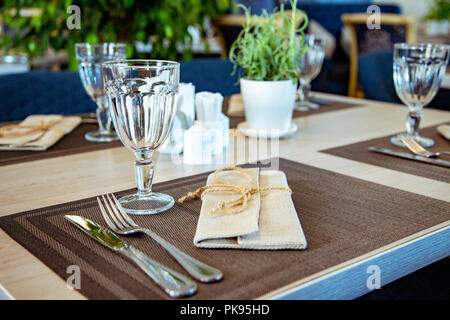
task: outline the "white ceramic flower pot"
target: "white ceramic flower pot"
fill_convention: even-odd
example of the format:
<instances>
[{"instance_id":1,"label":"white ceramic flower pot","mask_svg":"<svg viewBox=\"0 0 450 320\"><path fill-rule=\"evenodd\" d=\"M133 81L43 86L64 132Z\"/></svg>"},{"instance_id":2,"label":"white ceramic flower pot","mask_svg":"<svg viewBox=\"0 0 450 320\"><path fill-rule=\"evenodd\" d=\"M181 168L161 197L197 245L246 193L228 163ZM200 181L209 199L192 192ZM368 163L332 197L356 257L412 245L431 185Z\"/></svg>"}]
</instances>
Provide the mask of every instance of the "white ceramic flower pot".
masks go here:
<instances>
[{"instance_id":1,"label":"white ceramic flower pot","mask_svg":"<svg viewBox=\"0 0 450 320\"><path fill-rule=\"evenodd\" d=\"M297 84L293 80L271 81L258 81L241 79L240 84L241 92L244 104L247 125L249 129L260 130L279 130L284 131L289 129L291 125L293 110L294 109Z\"/></svg>"}]
</instances>

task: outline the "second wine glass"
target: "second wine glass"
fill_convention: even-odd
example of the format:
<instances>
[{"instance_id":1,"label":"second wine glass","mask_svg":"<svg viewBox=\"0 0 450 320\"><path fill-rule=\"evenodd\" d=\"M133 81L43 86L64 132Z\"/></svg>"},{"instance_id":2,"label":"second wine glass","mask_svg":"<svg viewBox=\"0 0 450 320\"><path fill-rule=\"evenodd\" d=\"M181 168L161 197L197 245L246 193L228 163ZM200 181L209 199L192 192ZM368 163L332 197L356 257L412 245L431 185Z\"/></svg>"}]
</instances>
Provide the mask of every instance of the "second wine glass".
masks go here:
<instances>
[{"instance_id":1,"label":"second wine glass","mask_svg":"<svg viewBox=\"0 0 450 320\"><path fill-rule=\"evenodd\" d=\"M108 103L104 86L101 63L106 61L126 59L126 45L121 43L102 43L98 44L80 43L76 43L75 48L79 69L79 73L83 86L85 90L91 98L97 104L96 115L100 130L86 133L85 140L96 142L109 142L118 140L117 134L111 129L111 119L109 112Z\"/></svg>"},{"instance_id":2,"label":"second wine glass","mask_svg":"<svg viewBox=\"0 0 450 320\"><path fill-rule=\"evenodd\" d=\"M295 110L302 111L307 111L313 109L318 109L319 105L310 101L309 97L311 86L311 81L317 77L321 71L325 56L324 39L317 35L305 35L305 46L307 47L307 51L301 54L299 58L300 60L301 74L299 79L298 100L296 103Z\"/></svg>"},{"instance_id":3,"label":"second wine glass","mask_svg":"<svg viewBox=\"0 0 450 320\"><path fill-rule=\"evenodd\" d=\"M103 64L103 71L105 83L110 104L110 112L115 129L122 143L136 155L135 167L135 175L137 183L137 193L128 195L118 199L124 210L130 214L153 214L170 209L174 204L174 200L170 195L152 192L152 184L154 172L154 165L152 157L154 151L163 144L169 133L176 110L179 81L179 63L170 61L152 60L123 60L125 61L108 62Z\"/></svg>"}]
</instances>

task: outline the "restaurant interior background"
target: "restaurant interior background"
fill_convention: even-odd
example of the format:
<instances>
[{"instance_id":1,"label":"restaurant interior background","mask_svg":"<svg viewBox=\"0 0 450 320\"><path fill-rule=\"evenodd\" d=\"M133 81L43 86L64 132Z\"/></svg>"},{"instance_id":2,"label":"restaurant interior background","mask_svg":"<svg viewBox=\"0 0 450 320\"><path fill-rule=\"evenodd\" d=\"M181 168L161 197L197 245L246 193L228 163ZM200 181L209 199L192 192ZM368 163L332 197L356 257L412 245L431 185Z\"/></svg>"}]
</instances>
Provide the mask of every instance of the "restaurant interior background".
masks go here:
<instances>
[{"instance_id":1,"label":"restaurant interior background","mask_svg":"<svg viewBox=\"0 0 450 320\"><path fill-rule=\"evenodd\" d=\"M74 45L78 42L98 43L103 42L126 42L127 58L181 60L180 82L193 82L197 91L220 92L224 97L240 92L232 63L227 59L230 46L241 29L242 20L232 18L243 14L237 6L237 2L250 6L253 14L259 14L265 9L270 12L280 5L276 0L250 0L242 1L220 0L159 0L149 1L139 0L101 1L81 0L77 1L43 0L24 1L4 0L0 6L0 87L1 103L0 122L21 120L32 113L51 114L55 113L72 114L95 112L96 106L84 90L78 74ZM326 40L325 59L321 72L311 83L312 90L322 92L396 103L401 103L395 91L392 76L393 43L409 41L450 44L450 1L443 0L300 0L297 6L308 15L309 21L308 33L320 33ZM433 290L438 294L447 294L448 290L439 287L439 278L444 276L446 265L433 265L391 284L390 291L374 292L367 299L386 298L409 298L428 290ZM396 15L398 20L384 29L383 23L378 33L368 36L351 33L352 15L362 13L372 13L379 9L381 14ZM439 92L427 108L450 110L450 82L446 76ZM355 36L361 41L366 41L365 45L352 50ZM77 5L68 10L71 4ZM288 1L285 8L289 9Z\"/></svg>"},{"instance_id":2,"label":"restaurant interior background","mask_svg":"<svg viewBox=\"0 0 450 320\"><path fill-rule=\"evenodd\" d=\"M151 7L144 1L72 1L82 10L77 18L75 9L68 10L68 1L20 1L4 0L1 9L3 17L0 46L3 61L0 67L0 74L32 70L44 72L33 76L45 79L48 85L62 86L61 92L72 92L72 109L63 111L74 113L92 111L95 106L84 93L82 102L79 94L83 91L75 73L58 73L51 76L44 71L77 70L74 42L126 42L128 58L145 58L176 59L180 61L196 60L181 66L181 81L194 83L199 90L213 90L228 95L239 92L239 86L235 85L237 77L228 77L232 70L231 63L214 64L216 78L204 80L193 79L211 60L197 60L203 58L227 58L229 46L239 33L241 20L226 20L223 16L242 14L236 6L236 2L228 0L202 1L153 1ZM390 79L384 86L373 86L392 72L392 53L393 43L410 36L415 42L449 43L449 2L445 0L386 0L378 1L356 0L351 1L333 0L301 0L297 6L309 15L309 31L325 35L327 43L326 57L320 74L312 82L312 90L337 94L364 97L370 99L400 103ZM380 35L367 37L367 45L352 56L351 47L352 36L342 19L343 14L366 13L371 4L376 4L381 13L412 17L406 23L399 20L397 29L380 29ZM5 101L3 107L8 109L0 115L0 121L18 120L35 111L43 101L24 101L20 109ZM253 14L260 14L264 8L270 12L280 4L274 0L239 1L251 8ZM428 107L447 109L449 94L445 78L443 87ZM14 84L0 84L0 93L9 92ZM44 84L35 82L28 90L39 90ZM49 103L43 113L52 113L56 107ZM229 83L218 83L223 74L230 79ZM17 101L20 97L9 96L9 102ZM60 81L61 76L68 80L65 84ZM289 10L289 1L285 5ZM353 69L351 63L358 66ZM64 99L70 99L63 94Z\"/></svg>"}]
</instances>

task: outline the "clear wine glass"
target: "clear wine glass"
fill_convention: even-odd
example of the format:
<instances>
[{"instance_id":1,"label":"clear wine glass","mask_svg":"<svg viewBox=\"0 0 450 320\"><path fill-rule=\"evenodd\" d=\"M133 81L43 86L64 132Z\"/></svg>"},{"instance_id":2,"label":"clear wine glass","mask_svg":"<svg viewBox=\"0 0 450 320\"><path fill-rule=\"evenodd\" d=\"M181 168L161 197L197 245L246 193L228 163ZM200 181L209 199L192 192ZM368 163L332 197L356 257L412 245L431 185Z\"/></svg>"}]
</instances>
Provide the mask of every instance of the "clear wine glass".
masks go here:
<instances>
[{"instance_id":1,"label":"clear wine glass","mask_svg":"<svg viewBox=\"0 0 450 320\"><path fill-rule=\"evenodd\" d=\"M324 39L317 35L305 35L305 44L308 48L306 52L301 54L299 58L301 69L301 74L299 79L298 100L296 103L295 110L302 111L308 111L312 109L318 109L319 105L310 101L309 102L309 97L311 86L311 81L316 78L321 71L325 56Z\"/></svg>"},{"instance_id":2,"label":"clear wine glass","mask_svg":"<svg viewBox=\"0 0 450 320\"><path fill-rule=\"evenodd\" d=\"M400 43L394 45L393 70L393 78L396 92L402 102L408 106L409 110L406 124L407 132L391 138L391 142L395 145L404 147L405 146L401 140L405 136L413 138L417 142L424 147L430 147L434 145L434 141L429 138L421 137L418 132L420 122L422 118L422 108L428 104L435 96L439 89L443 77L445 73L449 58L449 46L437 44L410 44Z\"/></svg>"},{"instance_id":3,"label":"clear wine glass","mask_svg":"<svg viewBox=\"0 0 450 320\"><path fill-rule=\"evenodd\" d=\"M152 60L123 60L125 61L107 62L103 64L103 71L112 120L117 133L123 144L136 155L135 174L137 182L137 193L121 197L119 201L127 213L134 214L153 214L170 209L174 203L174 199L169 195L152 192L152 183L154 171L154 164L152 160L152 154L165 140L169 133L176 110L179 81L179 63L170 61Z\"/></svg>"},{"instance_id":4,"label":"clear wine glass","mask_svg":"<svg viewBox=\"0 0 450 320\"><path fill-rule=\"evenodd\" d=\"M111 118L109 114L108 102L104 86L101 63L108 61L126 59L126 45L121 43L102 43L98 44L78 43L75 46L76 55L79 67L79 74L84 88L93 101L97 104L96 113L99 127L98 131L89 132L85 134L85 139L96 142L109 142L118 140L117 134L112 130L111 123Z\"/></svg>"}]
</instances>

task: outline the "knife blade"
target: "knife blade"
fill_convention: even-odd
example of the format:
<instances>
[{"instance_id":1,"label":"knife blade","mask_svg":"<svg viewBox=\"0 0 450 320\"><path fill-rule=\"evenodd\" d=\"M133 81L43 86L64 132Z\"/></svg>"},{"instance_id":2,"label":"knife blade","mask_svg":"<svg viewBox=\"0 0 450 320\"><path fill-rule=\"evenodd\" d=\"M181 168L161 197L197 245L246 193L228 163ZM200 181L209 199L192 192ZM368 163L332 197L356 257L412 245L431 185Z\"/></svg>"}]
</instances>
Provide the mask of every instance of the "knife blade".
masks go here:
<instances>
[{"instance_id":1,"label":"knife blade","mask_svg":"<svg viewBox=\"0 0 450 320\"><path fill-rule=\"evenodd\" d=\"M436 165L450 168L450 161L439 159L432 159L425 157L412 154L395 150L388 149L384 148L372 147L367 148L371 151L386 154L392 156L400 157L406 159L418 161L434 165Z\"/></svg>"},{"instance_id":2,"label":"knife blade","mask_svg":"<svg viewBox=\"0 0 450 320\"><path fill-rule=\"evenodd\" d=\"M197 284L185 276L167 267L162 265L151 259L143 253L124 241L113 232L86 218L75 215L65 215L64 217L69 221L91 237L107 247L129 258L134 262L163 289L170 296L174 298L189 296L195 293L197 289Z\"/></svg>"}]
</instances>

